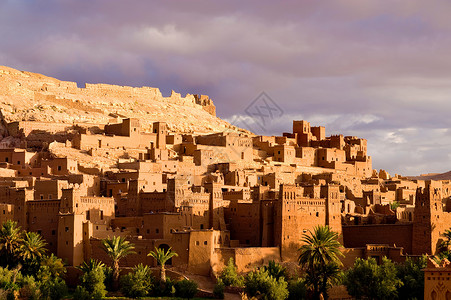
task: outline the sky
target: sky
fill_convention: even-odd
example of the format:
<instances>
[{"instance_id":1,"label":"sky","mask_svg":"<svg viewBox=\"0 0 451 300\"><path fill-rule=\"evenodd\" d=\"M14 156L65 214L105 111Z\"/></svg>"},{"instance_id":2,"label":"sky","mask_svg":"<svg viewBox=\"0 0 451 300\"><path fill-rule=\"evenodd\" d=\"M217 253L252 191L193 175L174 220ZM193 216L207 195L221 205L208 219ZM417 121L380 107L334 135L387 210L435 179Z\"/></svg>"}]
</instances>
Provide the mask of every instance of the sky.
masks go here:
<instances>
[{"instance_id":1,"label":"sky","mask_svg":"<svg viewBox=\"0 0 451 300\"><path fill-rule=\"evenodd\" d=\"M451 171L451 117L451 32L451 1L397 0L388 1L372 0L225 1L75 0L0 0L0 64L69 81L76 81L82 88L86 82L159 87L165 96L174 90L183 94L207 94L214 100L218 116L260 134L273 135L292 131L292 120L308 120L314 126L326 126L326 134L354 135L368 139L368 151L373 159L373 168L386 170L393 174L413 175ZM259 102L262 92L278 110L263 126L248 125L256 117L248 112Z\"/></svg>"}]
</instances>

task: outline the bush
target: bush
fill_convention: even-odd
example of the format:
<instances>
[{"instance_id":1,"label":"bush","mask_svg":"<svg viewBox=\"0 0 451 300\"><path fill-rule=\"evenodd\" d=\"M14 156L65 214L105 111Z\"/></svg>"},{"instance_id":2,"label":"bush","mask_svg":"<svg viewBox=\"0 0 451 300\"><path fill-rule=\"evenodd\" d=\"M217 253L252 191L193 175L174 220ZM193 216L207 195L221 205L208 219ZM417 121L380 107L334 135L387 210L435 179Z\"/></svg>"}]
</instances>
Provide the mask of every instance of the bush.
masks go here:
<instances>
[{"instance_id":1,"label":"bush","mask_svg":"<svg viewBox=\"0 0 451 300\"><path fill-rule=\"evenodd\" d=\"M166 280L167 281L163 284L154 284L153 288L152 295L157 296L164 296L171 297L175 295L175 282L171 279L167 277Z\"/></svg>"},{"instance_id":2,"label":"bush","mask_svg":"<svg viewBox=\"0 0 451 300\"><path fill-rule=\"evenodd\" d=\"M185 280L178 281L175 285L176 292L176 296L183 298L190 299L194 297L196 295L198 286L196 282L191 280L189 280L183 279Z\"/></svg>"},{"instance_id":3,"label":"bush","mask_svg":"<svg viewBox=\"0 0 451 300\"><path fill-rule=\"evenodd\" d=\"M126 275L121 278L121 290L124 295L131 298L135 298L144 297L150 294L153 284L153 277L151 276L151 272L149 268L140 264L134 268L133 272Z\"/></svg>"},{"instance_id":4,"label":"bush","mask_svg":"<svg viewBox=\"0 0 451 300\"><path fill-rule=\"evenodd\" d=\"M83 287L81 286L77 286L75 291L74 293L74 297L72 298L79 300L87 300L91 299L90 296L89 292Z\"/></svg>"},{"instance_id":5,"label":"bush","mask_svg":"<svg viewBox=\"0 0 451 300\"><path fill-rule=\"evenodd\" d=\"M224 292L225 286L221 279L219 278L215 286L214 287L213 293L215 298L220 299L224 299Z\"/></svg>"},{"instance_id":6,"label":"bush","mask_svg":"<svg viewBox=\"0 0 451 300\"><path fill-rule=\"evenodd\" d=\"M104 283L107 290L108 291L112 291L113 289L113 270L111 267L107 266L105 266L104 269L105 278Z\"/></svg>"},{"instance_id":7,"label":"bush","mask_svg":"<svg viewBox=\"0 0 451 300\"><path fill-rule=\"evenodd\" d=\"M288 282L288 290L289 294L288 296L288 300L295 300L306 299L307 288L304 280L300 279L296 279L298 280L292 280Z\"/></svg>"},{"instance_id":8,"label":"bush","mask_svg":"<svg viewBox=\"0 0 451 300\"><path fill-rule=\"evenodd\" d=\"M79 296L80 294L81 299L100 299L106 295L106 290L104 282L105 280L105 275L103 265L93 265L91 269L87 268L85 273L81 276L81 280L80 289L77 288L76 293L78 290ZM86 296L85 293L86 291L88 295L88 298L82 298Z\"/></svg>"},{"instance_id":9,"label":"bush","mask_svg":"<svg viewBox=\"0 0 451 300\"><path fill-rule=\"evenodd\" d=\"M34 277L30 276L24 276L21 284L22 286L19 291L19 295L21 299L38 300L43 298L45 297L41 297L41 293L39 288L39 284L35 281Z\"/></svg>"},{"instance_id":10,"label":"bush","mask_svg":"<svg viewBox=\"0 0 451 300\"><path fill-rule=\"evenodd\" d=\"M404 263L397 265L397 272L399 279L403 282L403 286L398 289L398 295L399 299L422 299L424 296L424 272L421 270L427 267L427 256L423 255L422 257L416 258L417 259L408 257Z\"/></svg>"},{"instance_id":11,"label":"bush","mask_svg":"<svg viewBox=\"0 0 451 300\"><path fill-rule=\"evenodd\" d=\"M41 283L40 288L41 293L45 298L53 300L57 300L65 298L65 297L68 293L68 289L66 284L64 280L58 279L54 280L49 280L45 282Z\"/></svg>"},{"instance_id":12,"label":"bush","mask_svg":"<svg viewBox=\"0 0 451 300\"><path fill-rule=\"evenodd\" d=\"M221 279L225 286L233 286L242 287L244 284L244 279L243 277L238 275L237 269L232 258L230 258L227 265L223 270L219 278Z\"/></svg>"},{"instance_id":13,"label":"bush","mask_svg":"<svg viewBox=\"0 0 451 300\"><path fill-rule=\"evenodd\" d=\"M267 300L283 300L287 298L288 294L287 283L283 277L282 277L277 280L274 277L270 276L268 272L264 270L260 270L249 273L246 277L245 280L245 290L247 295L253 297L259 296L259 298Z\"/></svg>"},{"instance_id":14,"label":"bush","mask_svg":"<svg viewBox=\"0 0 451 300\"><path fill-rule=\"evenodd\" d=\"M270 260L268 266L264 266L264 270L268 272L268 274L276 279L278 279L282 277L286 279L287 279L287 272L286 268L279 264L274 261Z\"/></svg>"},{"instance_id":15,"label":"bush","mask_svg":"<svg viewBox=\"0 0 451 300\"><path fill-rule=\"evenodd\" d=\"M398 298L398 290L403 284L401 280L397 277L397 272L395 264L388 259L384 257L381 265L378 265L374 258L362 259L358 258L355 262L353 267L346 272L344 283L349 294L350 295L358 299L362 298L379 299L393 299Z\"/></svg>"},{"instance_id":16,"label":"bush","mask_svg":"<svg viewBox=\"0 0 451 300\"><path fill-rule=\"evenodd\" d=\"M19 270L17 269L9 270L8 268L4 268L0 267L0 290L4 290L6 295L7 299L13 299L18 295L21 284L23 277Z\"/></svg>"}]
</instances>

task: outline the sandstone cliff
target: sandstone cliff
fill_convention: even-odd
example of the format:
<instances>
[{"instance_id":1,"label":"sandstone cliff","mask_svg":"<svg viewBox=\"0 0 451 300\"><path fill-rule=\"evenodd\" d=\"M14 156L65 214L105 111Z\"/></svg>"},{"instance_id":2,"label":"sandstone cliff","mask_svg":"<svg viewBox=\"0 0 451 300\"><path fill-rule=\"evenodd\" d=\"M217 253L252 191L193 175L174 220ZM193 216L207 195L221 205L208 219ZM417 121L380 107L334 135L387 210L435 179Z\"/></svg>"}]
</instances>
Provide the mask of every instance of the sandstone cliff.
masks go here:
<instances>
[{"instance_id":1,"label":"sandstone cliff","mask_svg":"<svg viewBox=\"0 0 451 300\"><path fill-rule=\"evenodd\" d=\"M85 88L79 88L75 82L61 81L57 79L34 73L20 71L7 67L0 66L0 107L5 121L30 121L53 122L70 124L84 122L89 123L106 124L115 118L140 118L142 129L149 130L152 122L159 121L167 122L170 131L181 133L199 133L220 132L225 130L242 131L217 117L212 99L204 95L192 95L188 94L184 97L173 91L171 97L163 97L158 88L146 87L139 88L104 84L86 84Z\"/></svg>"}]
</instances>

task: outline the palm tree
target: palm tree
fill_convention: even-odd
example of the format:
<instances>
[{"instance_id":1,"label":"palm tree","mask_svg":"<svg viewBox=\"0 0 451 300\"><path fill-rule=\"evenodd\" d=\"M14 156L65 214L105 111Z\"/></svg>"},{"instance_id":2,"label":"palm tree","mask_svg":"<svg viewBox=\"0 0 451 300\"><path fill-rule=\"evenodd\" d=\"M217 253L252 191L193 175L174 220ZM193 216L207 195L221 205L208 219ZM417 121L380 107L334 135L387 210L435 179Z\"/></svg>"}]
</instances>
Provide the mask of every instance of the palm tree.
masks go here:
<instances>
[{"instance_id":1,"label":"palm tree","mask_svg":"<svg viewBox=\"0 0 451 300\"><path fill-rule=\"evenodd\" d=\"M32 261L37 260L41 260L47 252L46 246L47 244L40 234L33 232L25 232L24 237L22 244L19 249L20 251L20 255L23 260L30 260Z\"/></svg>"},{"instance_id":2,"label":"palm tree","mask_svg":"<svg viewBox=\"0 0 451 300\"><path fill-rule=\"evenodd\" d=\"M30 275L34 274L39 271L41 259L45 256L47 251L46 246L47 244L40 234L33 232L25 232L23 241L19 249L19 256L24 266L24 272Z\"/></svg>"},{"instance_id":3,"label":"palm tree","mask_svg":"<svg viewBox=\"0 0 451 300\"><path fill-rule=\"evenodd\" d=\"M41 263L40 271L39 271L43 276L44 274L43 273L52 278L52 279L61 277L66 273L66 269L63 261L52 253L50 256L46 256L42 258Z\"/></svg>"},{"instance_id":4,"label":"palm tree","mask_svg":"<svg viewBox=\"0 0 451 300\"><path fill-rule=\"evenodd\" d=\"M23 235L20 226L17 226L17 222L11 220L7 220L7 221L3 223L0 232L0 251L2 252L2 256L4 259L5 266L9 266L16 261L18 251L23 241Z\"/></svg>"},{"instance_id":5,"label":"palm tree","mask_svg":"<svg viewBox=\"0 0 451 300\"><path fill-rule=\"evenodd\" d=\"M171 251L171 247L166 251L162 248L156 248L155 246L155 253L154 251L150 251L147 256L152 256L157 262L157 263L160 267L160 281L162 284L166 282L165 263L170 259L175 256L179 255L175 252Z\"/></svg>"},{"instance_id":6,"label":"palm tree","mask_svg":"<svg viewBox=\"0 0 451 300\"><path fill-rule=\"evenodd\" d=\"M344 255L340 252L341 245L338 241L338 233L332 232L328 226L315 226L313 233L309 230L308 234L304 234L301 240L304 244L299 249L300 254L298 260L300 265L306 269L307 276L313 287L313 295L314 299L319 299L322 293L323 297L327 297L327 282L329 282L329 276L333 275L335 277L333 270L337 270L332 266L335 265L340 266L341 264L339 257Z\"/></svg>"},{"instance_id":7,"label":"palm tree","mask_svg":"<svg viewBox=\"0 0 451 300\"><path fill-rule=\"evenodd\" d=\"M102 240L103 248L112 261L113 277L113 289L117 289L118 285L119 275L119 261L123 258L130 254L136 253L132 250L134 249L134 245L128 241L123 237L118 236L114 236L111 238L106 238Z\"/></svg>"},{"instance_id":8,"label":"palm tree","mask_svg":"<svg viewBox=\"0 0 451 300\"><path fill-rule=\"evenodd\" d=\"M88 273L99 268L103 268L102 269L106 266L102 262L95 259L91 259L87 262L85 261L80 265L76 267L76 268L80 270L84 273Z\"/></svg>"}]
</instances>

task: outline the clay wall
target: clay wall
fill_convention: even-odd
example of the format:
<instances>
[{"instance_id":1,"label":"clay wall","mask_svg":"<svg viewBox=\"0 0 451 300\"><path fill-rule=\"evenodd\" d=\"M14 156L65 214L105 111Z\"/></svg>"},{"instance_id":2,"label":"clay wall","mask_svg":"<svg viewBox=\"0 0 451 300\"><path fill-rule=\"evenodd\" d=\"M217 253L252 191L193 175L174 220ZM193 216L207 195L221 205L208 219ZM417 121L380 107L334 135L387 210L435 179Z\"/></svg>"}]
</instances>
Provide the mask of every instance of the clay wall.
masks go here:
<instances>
[{"instance_id":1,"label":"clay wall","mask_svg":"<svg viewBox=\"0 0 451 300\"><path fill-rule=\"evenodd\" d=\"M223 198L225 200L250 200L250 190L248 189L242 189L244 190L236 191L232 191L222 192Z\"/></svg>"},{"instance_id":2,"label":"clay wall","mask_svg":"<svg viewBox=\"0 0 451 300\"><path fill-rule=\"evenodd\" d=\"M273 156L274 161L281 162L290 163L288 164L294 163L296 155L296 152L294 147L293 146L279 145L274 147L274 158Z\"/></svg>"},{"instance_id":3,"label":"clay wall","mask_svg":"<svg viewBox=\"0 0 451 300\"><path fill-rule=\"evenodd\" d=\"M440 264L438 264L429 259L427 267L424 271L424 299L428 300L439 299L446 299L451 293L451 282L450 278L451 274L451 267L448 262L443 262Z\"/></svg>"},{"instance_id":4,"label":"clay wall","mask_svg":"<svg viewBox=\"0 0 451 300\"><path fill-rule=\"evenodd\" d=\"M275 242L275 246L280 246L283 260L295 259L300 243L303 234L311 230L318 225L326 225L326 201L323 199L299 198L297 196L296 187L292 185L281 185L279 199L275 205L275 227L274 232Z\"/></svg>"},{"instance_id":5,"label":"clay wall","mask_svg":"<svg viewBox=\"0 0 451 300\"><path fill-rule=\"evenodd\" d=\"M166 192L139 192L140 210L139 215L147 213L157 212L172 211L169 204L167 200L167 196Z\"/></svg>"},{"instance_id":6,"label":"clay wall","mask_svg":"<svg viewBox=\"0 0 451 300\"><path fill-rule=\"evenodd\" d=\"M311 130L312 134L318 141L323 140L326 138L325 129L325 127L321 126L317 126L319 127L311 127Z\"/></svg>"},{"instance_id":7,"label":"clay wall","mask_svg":"<svg viewBox=\"0 0 451 300\"><path fill-rule=\"evenodd\" d=\"M281 261L280 252L279 247L247 247L245 248L216 248L214 251L214 255L216 258L215 263L212 267L214 272L218 274L222 271L227 264L231 257L234 261L238 272L243 273L247 273L264 264L268 264L270 260L278 262Z\"/></svg>"},{"instance_id":8,"label":"clay wall","mask_svg":"<svg viewBox=\"0 0 451 300\"><path fill-rule=\"evenodd\" d=\"M49 174L54 175L67 175L71 174L78 173L78 165L77 161L67 158L53 158L55 159L47 160L42 162L42 167L45 168L49 168L50 170Z\"/></svg>"},{"instance_id":9,"label":"clay wall","mask_svg":"<svg viewBox=\"0 0 451 300\"><path fill-rule=\"evenodd\" d=\"M260 226L260 203L257 202L253 203L241 203L238 201L231 201L229 207L224 209L224 215L226 223L229 225L231 239L239 241L241 245L254 246L260 246L261 233Z\"/></svg>"},{"instance_id":10,"label":"clay wall","mask_svg":"<svg viewBox=\"0 0 451 300\"><path fill-rule=\"evenodd\" d=\"M58 238L57 234L58 226L59 212L60 204L60 200L34 200L32 201L27 201L28 225L27 230L37 232L45 239L48 244L47 246L51 253L57 254L57 244Z\"/></svg>"},{"instance_id":11,"label":"clay wall","mask_svg":"<svg viewBox=\"0 0 451 300\"><path fill-rule=\"evenodd\" d=\"M5 221L10 220L14 220L14 205L10 204L2 203L0 203L0 227Z\"/></svg>"},{"instance_id":12,"label":"clay wall","mask_svg":"<svg viewBox=\"0 0 451 300\"><path fill-rule=\"evenodd\" d=\"M11 135L15 137L22 137L20 136L28 137L32 132L37 131L41 131L53 134L65 132L74 126L72 124L56 123L49 122L27 121L21 121L17 122L12 122L8 124L8 129Z\"/></svg>"},{"instance_id":13,"label":"clay wall","mask_svg":"<svg viewBox=\"0 0 451 300\"><path fill-rule=\"evenodd\" d=\"M297 147L296 150L296 157L301 158L300 164L304 166L317 166L317 162L318 160L317 155L317 151L315 148L307 147Z\"/></svg>"},{"instance_id":14,"label":"clay wall","mask_svg":"<svg viewBox=\"0 0 451 300\"><path fill-rule=\"evenodd\" d=\"M344 150L328 148L321 148L317 150L317 156L318 160L317 165L321 167L328 167L330 166L326 163L335 162L345 162L346 160L346 154Z\"/></svg>"},{"instance_id":15,"label":"clay wall","mask_svg":"<svg viewBox=\"0 0 451 300\"><path fill-rule=\"evenodd\" d=\"M98 149L96 148L111 149L126 149L130 148L137 149L145 149L146 147L150 147L152 143L156 143L156 134L142 134L137 137L119 136L93 135L79 134L73 138L72 143L74 148L81 150L90 150L91 148Z\"/></svg>"},{"instance_id":16,"label":"clay wall","mask_svg":"<svg viewBox=\"0 0 451 300\"><path fill-rule=\"evenodd\" d=\"M347 248L352 248L365 247L366 244L385 244L404 248L405 253L412 254L412 244L413 224L378 224L376 225L354 225L350 226L342 225L344 246Z\"/></svg>"},{"instance_id":17,"label":"clay wall","mask_svg":"<svg viewBox=\"0 0 451 300\"><path fill-rule=\"evenodd\" d=\"M176 213L172 214L168 213L155 213L151 214L143 214L143 230L142 234L144 239L170 239L172 234L172 230L182 230L185 225L186 227L185 219L180 213Z\"/></svg>"},{"instance_id":18,"label":"clay wall","mask_svg":"<svg viewBox=\"0 0 451 300\"><path fill-rule=\"evenodd\" d=\"M63 260L67 261L68 265L77 266L81 264L84 260L83 233L83 222L85 221L85 217L82 215L64 214L59 216L58 227L57 257L64 259Z\"/></svg>"},{"instance_id":19,"label":"clay wall","mask_svg":"<svg viewBox=\"0 0 451 300\"><path fill-rule=\"evenodd\" d=\"M54 200L62 198L62 189L68 189L68 182L65 180L47 180L39 179L35 181L34 190L34 200Z\"/></svg>"},{"instance_id":20,"label":"clay wall","mask_svg":"<svg viewBox=\"0 0 451 300\"><path fill-rule=\"evenodd\" d=\"M212 230L202 230L200 231L191 231L190 233L189 248L188 246L189 252L188 271L200 275L209 276L210 274L212 259L215 243L214 245L215 232Z\"/></svg>"}]
</instances>

